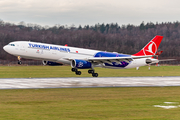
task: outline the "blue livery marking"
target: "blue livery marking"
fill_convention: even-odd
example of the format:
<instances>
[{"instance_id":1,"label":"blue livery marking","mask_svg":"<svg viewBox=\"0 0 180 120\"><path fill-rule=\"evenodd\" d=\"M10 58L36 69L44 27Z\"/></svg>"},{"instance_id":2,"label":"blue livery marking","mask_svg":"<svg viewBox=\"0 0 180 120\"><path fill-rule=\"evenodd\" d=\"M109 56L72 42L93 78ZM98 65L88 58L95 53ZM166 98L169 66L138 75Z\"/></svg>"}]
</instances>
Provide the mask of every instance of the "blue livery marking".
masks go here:
<instances>
[{"instance_id":1,"label":"blue livery marking","mask_svg":"<svg viewBox=\"0 0 180 120\"><path fill-rule=\"evenodd\" d=\"M56 50L66 52L70 52L70 49L69 48L65 48L53 46L42 45L36 44L28 43L30 48L36 48L48 50Z\"/></svg>"},{"instance_id":2,"label":"blue livery marking","mask_svg":"<svg viewBox=\"0 0 180 120\"><path fill-rule=\"evenodd\" d=\"M129 57L132 55L120 54L116 53L104 52L99 52L95 54L94 57ZM123 68L127 66L128 65L130 64L124 61L122 61L118 63L116 62L112 62L113 65L107 63L103 63L106 65L104 66L117 67L123 67Z\"/></svg>"},{"instance_id":3,"label":"blue livery marking","mask_svg":"<svg viewBox=\"0 0 180 120\"><path fill-rule=\"evenodd\" d=\"M76 68L81 69L87 69L92 67L92 64L89 62L88 61L75 59L74 62L75 60L75 64Z\"/></svg>"}]
</instances>

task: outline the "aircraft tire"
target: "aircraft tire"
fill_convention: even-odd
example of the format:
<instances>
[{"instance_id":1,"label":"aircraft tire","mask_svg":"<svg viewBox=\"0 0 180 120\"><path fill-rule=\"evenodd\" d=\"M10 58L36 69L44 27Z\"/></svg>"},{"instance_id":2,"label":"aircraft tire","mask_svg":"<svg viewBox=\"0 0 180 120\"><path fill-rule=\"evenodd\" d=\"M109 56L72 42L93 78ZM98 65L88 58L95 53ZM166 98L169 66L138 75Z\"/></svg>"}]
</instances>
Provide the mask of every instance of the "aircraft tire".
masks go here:
<instances>
[{"instance_id":1,"label":"aircraft tire","mask_svg":"<svg viewBox=\"0 0 180 120\"><path fill-rule=\"evenodd\" d=\"M72 68L71 70L72 72L76 72L78 70L76 68Z\"/></svg>"},{"instance_id":2,"label":"aircraft tire","mask_svg":"<svg viewBox=\"0 0 180 120\"><path fill-rule=\"evenodd\" d=\"M98 73L93 73L92 76L94 77L98 77Z\"/></svg>"},{"instance_id":3,"label":"aircraft tire","mask_svg":"<svg viewBox=\"0 0 180 120\"><path fill-rule=\"evenodd\" d=\"M81 75L81 71L76 71L76 75Z\"/></svg>"},{"instance_id":4,"label":"aircraft tire","mask_svg":"<svg viewBox=\"0 0 180 120\"><path fill-rule=\"evenodd\" d=\"M20 61L18 61L18 64L21 65L23 63Z\"/></svg>"},{"instance_id":5,"label":"aircraft tire","mask_svg":"<svg viewBox=\"0 0 180 120\"><path fill-rule=\"evenodd\" d=\"M88 70L89 75L90 74L93 74L94 72L94 70Z\"/></svg>"}]
</instances>

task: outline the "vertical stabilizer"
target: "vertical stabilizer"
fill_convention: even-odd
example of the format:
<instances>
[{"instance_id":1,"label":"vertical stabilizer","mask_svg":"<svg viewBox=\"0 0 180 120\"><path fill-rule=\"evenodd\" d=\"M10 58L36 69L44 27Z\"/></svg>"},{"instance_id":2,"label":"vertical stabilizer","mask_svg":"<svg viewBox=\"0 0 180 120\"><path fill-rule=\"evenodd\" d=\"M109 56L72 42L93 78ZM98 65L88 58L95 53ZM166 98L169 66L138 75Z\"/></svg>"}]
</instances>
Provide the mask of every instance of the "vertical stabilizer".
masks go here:
<instances>
[{"instance_id":1,"label":"vertical stabilizer","mask_svg":"<svg viewBox=\"0 0 180 120\"><path fill-rule=\"evenodd\" d=\"M157 36L159 35L156 36L142 49L137 53L133 55L135 56L142 56L151 55L155 55L161 42L163 38L163 36Z\"/></svg>"}]
</instances>

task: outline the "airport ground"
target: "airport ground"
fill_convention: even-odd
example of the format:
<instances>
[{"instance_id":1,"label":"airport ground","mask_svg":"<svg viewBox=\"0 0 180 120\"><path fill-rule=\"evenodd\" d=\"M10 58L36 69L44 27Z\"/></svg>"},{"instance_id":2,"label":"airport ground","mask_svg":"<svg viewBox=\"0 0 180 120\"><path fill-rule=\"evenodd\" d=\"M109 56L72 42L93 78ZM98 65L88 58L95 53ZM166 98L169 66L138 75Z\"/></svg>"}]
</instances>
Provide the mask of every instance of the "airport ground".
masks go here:
<instances>
[{"instance_id":1,"label":"airport ground","mask_svg":"<svg viewBox=\"0 0 180 120\"><path fill-rule=\"evenodd\" d=\"M0 90L0 120L41 120L39 119L48 120L80 120L78 119L87 120L136 120L134 119L143 120L179 120L180 116L180 108L168 109L159 108L153 106L158 105L165 105L165 102L174 102L177 104L174 106L178 106L180 101L180 87L124 87L122 88L78 88L46 89L22 89L4 90Z\"/></svg>"},{"instance_id":2,"label":"airport ground","mask_svg":"<svg viewBox=\"0 0 180 120\"><path fill-rule=\"evenodd\" d=\"M92 120L90 119L99 120L132 120L136 119L149 120L178 120L180 117L180 87L111 87L107 88L71 88L49 89L18 89L0 90L0 119L17 120L24 119L28 120L37 119L50 120L48 119L57 120L61 119L64 120L77 120L81 119ZM87 72L87 70L82 70L82 76L77 76L70 71L70 66L61 66L57 67L43 66L0 66L0 74L1 78L24 78L67 77L91 77ZM139 71L135 69L114 70L110 69L97 68L95 71L99 73L99 77L115 77L158 76L180 76L180 66L164 66L158 67L152 66L150 71L146 65L145 67L140 67ZM157 105L162 106L176 106L172 109L167 109L156 107ZM173 103L171 104L165 104L167 103Z\"/></svg>"},{"instance_id":3,"label":"airport ground","mask_svg":"<svg viewBox=\"0 0 180 120\"><path fill-rule=\"evenodd\" d=\"M87 72L88 70L86 69L82 69L82 75L75 75L75 73L71 72L71 67L69 66L0 66L0 78L40 78L59 77L93 77ZM131 77L150 76L180 76L180 66L161 66L159 67L153 66L152 65L150 70L149 71L148 66L143 66L145 67L140 67L139 71L138 69L137 71L136 68L128 69L111 69L99 68L95 68L95 73L96 71L99 75L99 77Z\"/></svg>"}]
</instances>

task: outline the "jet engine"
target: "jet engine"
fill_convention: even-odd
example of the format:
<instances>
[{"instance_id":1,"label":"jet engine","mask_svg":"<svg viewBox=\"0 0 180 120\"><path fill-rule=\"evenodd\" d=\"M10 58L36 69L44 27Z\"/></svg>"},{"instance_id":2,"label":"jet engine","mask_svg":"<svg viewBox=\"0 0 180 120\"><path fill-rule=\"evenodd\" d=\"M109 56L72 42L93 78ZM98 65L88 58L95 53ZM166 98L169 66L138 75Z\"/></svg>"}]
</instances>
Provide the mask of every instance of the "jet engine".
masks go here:
<instances>
[{"instance_id":1,"label":"jet engine","mask_svg":"<svg viewBox=\"0 0 180 120\"><path fill-rule=\"evenodd\" d=\"M90 62L83 60L81 60L75 59L71 61L71 67L74 68L83 69L87 69L92 68L92 64Z\"/></svg>"},{"instance_id":2,"label":"jet engine","mask_svg":"<svg viewBox=\"0 0 180 120\"><path fill-rule=\"evenodd\" d=\"M60 66L64 64L60 63L48 61L43 60L43 62L42 60L43 65L56 66Z\"/></svg>"},{"instance_id":3,"label":"jet engine","mask_svg":"<svg viewBox=\"0 0 180 120\"><path fill-rule=\"evenodd\" d=\"M146 59L146 64L148 64L152 63L152 60L150 59Z\"/></svg>"},{"instance_id":4,"label":"jet engine","mask_svg":"<svg viewBox=\"0 0 180 120\"><path fill-rule=\"evenodd\" d=\"M146 59L146 64L154 64L159 62L159 60L157 59Z\"/></svg>"}]
</instances>

